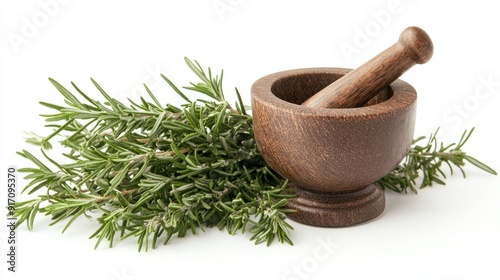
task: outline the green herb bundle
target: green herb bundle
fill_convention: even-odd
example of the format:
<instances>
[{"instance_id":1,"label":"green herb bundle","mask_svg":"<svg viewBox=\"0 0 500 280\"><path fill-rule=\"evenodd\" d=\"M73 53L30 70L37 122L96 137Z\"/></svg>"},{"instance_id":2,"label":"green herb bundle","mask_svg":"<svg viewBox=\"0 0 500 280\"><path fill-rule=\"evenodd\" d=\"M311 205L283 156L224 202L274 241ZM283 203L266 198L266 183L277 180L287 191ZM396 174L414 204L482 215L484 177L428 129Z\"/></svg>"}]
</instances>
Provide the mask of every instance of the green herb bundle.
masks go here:
<instances>
[{"instance_id":1,"label":"green herb bundle","mask_svg":"<svg viewBox=\"0 0 500 280\"><path fill-rule=\"evenodd\" d=\"M165 244L174 236L180 237L214 226L231 234L249 231L254 242L271 244L273 240L293 244L290 237L291 226L286 222L288 200L295 196L287 187L287 182L266 165L255 144L252 126L252 118L247 112L236 88L237 100L234 108L225 100L222 88L223 71L214 77L209 67L206 73L199 64L186 58L186 63L201 81L184 88L206 95L210 99L192 101L166 77L162 76L172 89L187 102L182 106L162 105L145 84L149 99L141 97L140 102L129 101L130 105L126 105L111 97L92 79L93 83L106 101L93 100L72 83L77 96L52 79L50 81L63 96L65 105L39 102L55 112L43 116L54 132L44 138L32 134L28 141L41 146L42 160L25 150L18 153L35 166L18 170L29 174L24 178L29 181L24 190L36 198L16 203L15 210L19 225L25 222L29 230L33 228L35 217L38 212L51 216L54 224L65 220L64 232L79 216L95 216L100 226L90 238L97 238L96 247L105 239L111 248L113 241L135 236L141 249L155 248L160 240ZM469 139L472 129L456 144L438 147L434 135L425 147L413 146L404 162L379 182L382 187L399 192L416 191L416 181L420 174L425 175L420 187L430 186L433 182L444 185L445 174L441 169L443 163L458 166L461 170L466 161L492 174L497 174L492 169L461 151L462 146ZM60 163L49 156L47 151L58 138L69 163Z\"/></svg>"}]
</instances>

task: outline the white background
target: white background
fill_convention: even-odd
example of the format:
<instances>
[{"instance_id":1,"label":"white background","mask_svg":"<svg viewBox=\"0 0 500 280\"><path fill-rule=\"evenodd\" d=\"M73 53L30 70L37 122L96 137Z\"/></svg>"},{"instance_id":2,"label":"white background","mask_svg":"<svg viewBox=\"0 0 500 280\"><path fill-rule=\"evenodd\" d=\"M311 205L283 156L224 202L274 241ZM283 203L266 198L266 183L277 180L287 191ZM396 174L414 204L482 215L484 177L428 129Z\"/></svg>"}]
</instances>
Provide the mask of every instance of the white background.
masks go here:
<instances>
[{"instance_id":1,"label":"white background","mask_svg":"<svg viewBox=\"0 0 500 280\"><path fill-rule=\"evenodd\" d=\"M254 80L271 72L304 67L338 67L355 68L396 41L401 30L414 24L426 30L433 40L435 48L434 56L428 64L416 66L401 77L417 89L419 96L415 136L428 135L441 125L445 141L456 141L464 129L477 128L464 150L500 171L498 122L500 115L500 51L498 6L495 1L399 1L256 1L234 0L162 1L94 1L60 0L19 1L9 0L0 3L1 56L0 61L2 183L9 164L22 167L26 162L14 153L25 148L36 153L37 149L23 142L24 130L46 134L40 113L47 112L37 101L61 102L61 97L47 80L50 76L69 88L71 80L93 97L99 98L89 79L93 76L115 99L137 98L141 93L140 85L145 82L156 92L162 102L180 102L159 78L161 72L181 86L195 79L184 64L183 56L198 60L203 66L225 71L226 96L233 100L232 90L236 85L244 95L245 102L250 103L249 89ZM136 245L132 240L119 243L112 249L102 246L94 251L94 240L87 239L97 228L96 221L79 219L65 234L61 234L62 225L48 227L49 219L40 215L31 233L23 226L17 232L19 245L17 274L8 272L6 266L6 227L2 225L0 236L2 248L0 268L4 279L91 279L120 280L153 278L286 279L434 279L439 280L500 279L498 267L500 247L500 185L498 176L492 176L467 165L467 180L456 174L447 180L447 185L420 190L418 194L401 195L388 192L386 210L378 219L364 225L338 229L316 228L290 222L295 228L291 236L296 246L274 244L270 247L253 245L248 234L232 236L214 229L171 241L169 245L138 254ZM5 206L6 190L2 186L1 203Z\"/></svg>"}]
</instances>

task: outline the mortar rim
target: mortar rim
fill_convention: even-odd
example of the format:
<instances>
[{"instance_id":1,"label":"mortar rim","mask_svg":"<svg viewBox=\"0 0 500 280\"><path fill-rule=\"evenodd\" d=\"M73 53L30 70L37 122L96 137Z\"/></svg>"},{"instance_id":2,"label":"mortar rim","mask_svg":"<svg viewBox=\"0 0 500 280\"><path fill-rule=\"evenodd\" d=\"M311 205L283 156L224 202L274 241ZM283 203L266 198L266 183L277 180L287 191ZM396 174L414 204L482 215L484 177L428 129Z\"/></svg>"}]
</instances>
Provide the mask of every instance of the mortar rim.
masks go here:
<instances>
[{"instance_id":1,"label":"mortar rim","mask_svg":"<svg viewBox=\"0 0 500 280\"><path fill-rule=\"evenodd\" d=\"M251 97L263 104L267 107L271 107L277 110L284 111L295 114L300 114L306 116L313 116L330 117L350 119L380 117L383 115L392 114L399 111L408 109L416 102L417 94L413 86L403 80L399 79L390 84L392 91L392 95L388 100L372 105L364 107L348 108L312 108L286 101L278 97L271 91L274 84L284 78L306 74L331 74L344 75L353 70L348 68L328 67L314 67L312 68L300 68L276 72L267 75L260 78L253 83L251 87Z\"/></svg>"}]
</instances>

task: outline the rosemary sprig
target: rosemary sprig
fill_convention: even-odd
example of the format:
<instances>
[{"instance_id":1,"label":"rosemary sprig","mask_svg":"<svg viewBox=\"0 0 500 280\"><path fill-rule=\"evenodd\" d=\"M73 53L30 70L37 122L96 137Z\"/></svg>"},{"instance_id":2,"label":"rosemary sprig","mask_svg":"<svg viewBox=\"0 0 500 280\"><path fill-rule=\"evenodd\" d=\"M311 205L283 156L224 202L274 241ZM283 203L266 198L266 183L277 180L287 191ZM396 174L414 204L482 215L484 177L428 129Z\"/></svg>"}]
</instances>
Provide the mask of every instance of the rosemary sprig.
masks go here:
<instances>
[{"instance_id":1,"label":"rosemary sprig","mask_svg":"<svg viewBox=\"0 0 500 280\"><path fill-rule=\"evenodd\" d=\"M277 241L291 243L290 235L291 226L285 221L288 199L295 196L287 190L285 182L266 166L254 142L251 116L246 113L240 97L235 110L226 102L222 90L222 75L213 77L210 68L207 74L199 64L186 59L188 66L201 79L200 83L192 84L188 89L203 93L212 99L192 101L167 78L162 78L188 102L179 108L169 104L162 106L145 84L150 101L141 97L139 104L130 100L128 106L112 98L93 80L95 86L105 99L104 103L90 98L73 84L79 98L54 80L49 80L63 96L66 106L40 102L56 112L42 116L55 131L43 139L32 133L29 142L48 148L54 137L62 137L61 146L67 150L63 155L71 162L62 164L53 159L42 149L41 153L50 166L26 150L18 153L36 166L18 170L29 174L24 178L30 181L24 190L31 194L42 192L34 199L18 203L16 209L19 224L26 222L30 230L38 212L51 216L54 224L67 219L63 232L80 216L89 216L96 212L101 213L97 220L101 225L90 238L97 238L96 247L105 239L111 247L116 239L137 238L140 250L156 246L161 237L166 244L174 235L181 237L207 227L216 226L233 234L249 229L256 243Z\"/></svg>"},{"instance_id":2,"label":"rosemary sprig","mask_svg":"<svg viewBox=\"0 0 500 280\"><path fill-rule=\"evenodd\" d=\"M435 184L445 185L446 174L443 169L446 165L452 175L453 173L453 167L458 168L465 179L466 174L463 168L466 162L468 162L481 169L493 175L497 175L495 170L471 156L467 155L462 149L464 145L469 139L474 130L474 127L469 131L465 130L457 144L453 143L445 146L442 142L438 143L436 136L439 130L438 128L435 133L431 134L427 143L423 146L417 145L427 137L422 136L414 140L403 162L387 175L377 182L381 187L398 192L407 193L408 189L417 194L417 180L422 176L419 188L424 188Z\"/></svg>"},{"instance_id":3,"label":"rosemary sprig","mask_svg":"<svg viewBox=\"0 0 500 280\"><path fill-rule=\"evenodd\" d=\"M130 104L126 105L113 98L95 81L91 81L104 98L104 102L92 99L72 83L77 96L54 80L49 80L64 97L64 105L39 102L55 113L42 115L54 131L44 138L30 132L27 142L40 145L42 160L26 150L17 153L32 163L34 167L19 169L29 181L23 191L36 198L16 203L15 212L19 225L24 222L31 231L38 212L52 217L52 225L66 220L63 232L79 217L96 215L100 226L90 237L96 239L96 249L104 239L112 246L115 241L132 237L137 239L139 251L155 248L160 240L166 245L173 236L182 237L189 232L194 234L206 227L216 226L230 234L249 231L254 242L271 244L277 238L279 242L293 244L290 237L291 226L286 222L287 204L295 195L288 190L287 182L266 165L255 144L251 117L247 112L237 89L236 93L238 100L233 108L225 99L222 88L223 71L214 77L209 67L206 72L197 62L185 58L187 65L201 81L184 88L204 94L210 99L191 101L186 94L166 77L162 77L187 103L179 107L170 104L162 105L148 87L144 85L150 100L141 97L139 102L128 100ZM378 182L383 188L406 193L408 189L416 192L416 179L423 174L421 187L430 186L433 182L443 184L444 173L441 169L443 162L449 166L455 165L466 175L462 167L466 161L492 174L497 174L492 169L460 150L471 135L473 130L465 133L457 145L437 146L435 134L431 136L427 146L415 145L425 137L417 138L403 163ZM65 151L63 155L70 163L61 163L48 155L47 151L57 137Z\"/></svg>"}]
</instances>

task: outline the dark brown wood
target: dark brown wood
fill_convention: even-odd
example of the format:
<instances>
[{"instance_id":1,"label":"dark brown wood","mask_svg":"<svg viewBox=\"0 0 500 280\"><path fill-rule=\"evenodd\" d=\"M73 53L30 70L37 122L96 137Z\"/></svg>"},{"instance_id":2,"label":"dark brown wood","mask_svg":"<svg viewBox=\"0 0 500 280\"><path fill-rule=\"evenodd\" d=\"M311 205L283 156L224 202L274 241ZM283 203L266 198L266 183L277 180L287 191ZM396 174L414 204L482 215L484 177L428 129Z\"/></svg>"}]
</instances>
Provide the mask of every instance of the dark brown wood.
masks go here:
<instances>
[{"instance_id":1,"label":"dark brown wood","mask_svg":"<svg viewBox=\"0 0 500 280\"><path fill-rule=\"evenodd\" d=\"M433 45L431 40L425 31L417 27L409 27L402 32L398 41L393 45L378 55L359 67L326 87L302 103L304 106L320 108L352 108L361 106L366 103L391 83L397 79L406 71L416 63L420 64L425 63L430 59L433 53Z\"/></svg>"},{"instance_id":2,"label":"dark brown wood","mask_svg":"<svg viewBox=\"0 0 500 280\"><path fill-rule=\"evenodd\" d=\"M337 68L316 68L289 70L268 75L256 81L252 86L252 109L256 144L267 164L282 176L290 181L290 186L297 191L298 197L290 201L289 207L297 211L288 216L301 223L325 227L339 227L363 223L376 217L383 212L385 205L384 192L374 183L394 169L401 162L412 142L416 110L416 91L411 85L397 78L414 64L427 62L433 54L432 42L424 31L416 27L411 27L403 31L398 42L356 70Z\"/></svg>"},{"instance_id":3,"label":"dark brown wood","mask_svg":"<svg viewBox=\"0 0 500 280\"><path fill-rule=\"evenodd\" d=\"M341 193L316 193L303 190L291 183L290 187L294 189L299 196L289 202L288 206L296 211L288 214L288 217L303 224L325 227L338 227L349 226L372 220L381 214L385 207L385 200L384 191L374 184L371 184L357 191Z\"/></svg>"},{"instance_id":4,"label":"dark brown wood","mask_svg":"<svg viewBox=\"0 0 500 280\"><path fill-rule=\"evenodd\" d=\"M384 192L373 183L393 170L403 158L412 142L415 121L416 105L416 93L413 87L400 80L395 81L378 96L363 107L342 109L327 109L302 106L303 102L326 86L350 72L350 69L332 68L311 68L286 71L272 74L261 78L252 85L252 110L256 143L264 159L271 168L290 181L291 186L297 190L298 198L291 200L288 206L297 212L288 214L290 218L305 224L326 227L339 227L363 223L380 215L385 207Z\"/></svg>"}]
</instances>

